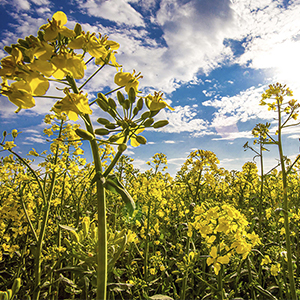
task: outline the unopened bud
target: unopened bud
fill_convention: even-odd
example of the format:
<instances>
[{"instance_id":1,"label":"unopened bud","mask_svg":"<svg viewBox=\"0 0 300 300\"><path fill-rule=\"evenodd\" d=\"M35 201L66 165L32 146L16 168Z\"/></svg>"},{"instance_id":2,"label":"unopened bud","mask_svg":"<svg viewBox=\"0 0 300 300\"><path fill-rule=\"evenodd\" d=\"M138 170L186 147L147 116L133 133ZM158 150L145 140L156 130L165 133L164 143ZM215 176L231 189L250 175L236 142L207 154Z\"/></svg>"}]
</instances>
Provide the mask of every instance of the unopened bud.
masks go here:
<instances>
[{"instance_id":1,"label":"unopened bud","mask_svg":"<svg viewBox=\"0 0 300 300\"><path fill-rule=\"evenodd\" d=\"M169 124L168 120L162 120L158 121L151 126L154 128L160 128L165 126Z\"/></svg>"},{"instance_id":2,"label":"unopened bud","mask_svg":"<svg viewBox=\"0 0 300 300\"><path fill-rule=\"evenodd\" d=\"M96 135L101 135L101 136L109 134L110 131L104 128L98 128L100 129L96 129L95 132Z\"/></svg>"},{"instance_id":3,"label":"unopened bud","mask_svg":"<svg viewBox=\"0 0 300 300\"><path fill-rule=\"evenodd\" d=\"M143 125L146 127L150 127L154 122L154 119L152 118L150 118L146 120Z\"/></svg>"},{"instance_id":4,"label":"unopened bud","mask_svg":"<svg viewBox=\"0 0 300 300\"><path fill-rule=\"evenodd\" d=\"M146 144L147 142L146 138L142 136L136 136L136 139L138 143L142 144Z\"/></svg>"},{"instance_id":5,"label":"unopened bud","mask_svg":"<svg viewBox=\"0 0 300 300\"><path fill-rule=\"evenodd\" d=\"M134 103L136 99L136 92L134 88L132 86L129 90L128 97L129 97L129 101L132 103Z\"/></svg>"},{"instance_id":6,"label":"unopened bud","mask_svg":"<svg viewBox=\"0 0 300 300\"><path fill-rule=\"evenodd\" d=\"M75 130L75 133L80 137L85 140L92 140L94 139L94 135L91 133L83 129L79 128Z\"/></svg>"},{"instance_id":7,"label":"unopened bud","mask_svg":"<svg viewBox=\"0 0 300 300\"><path fill-rule=\"evenodd\" d=\"M110 123L110 121L104 118L99 118L98 117L97 122L103 125L105 125Z\"/></svg>"},{"instance_id":8,"label":"unopened bud","mask_svg":"<svg viewBox=\"0 0 300 300\"><path fill-rule=\"evenodd\" d=\"M119 91L117 93L117 98L121 106L122 104L123 106L123 104L125 101L124 95Z\"/></svg>"}]
</instances>

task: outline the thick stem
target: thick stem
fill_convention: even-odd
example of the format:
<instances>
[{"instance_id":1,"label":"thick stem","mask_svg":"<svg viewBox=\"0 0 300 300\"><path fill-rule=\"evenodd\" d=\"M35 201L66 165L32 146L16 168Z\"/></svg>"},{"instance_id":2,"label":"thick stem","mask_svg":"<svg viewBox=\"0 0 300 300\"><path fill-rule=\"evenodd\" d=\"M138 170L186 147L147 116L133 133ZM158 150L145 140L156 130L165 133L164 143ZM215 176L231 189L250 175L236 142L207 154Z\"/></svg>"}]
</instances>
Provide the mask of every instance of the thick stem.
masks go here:
<instances>
[{"instance_id":1,"label":"thick stem","mask_svg":"<svg viewBox=\"0 0 300 300\"><path fill-rule=\"evenodd\" d=\"M291 299L297 300L298 298L296 293L296 289L294 279L294 275L292 259L292 252L290 238L290 231L288 211L288 207L287 186L287 176L285 168L284 158L282 144L282 137L281 128L282 130L281 121L281 116L280 105L279 100L277 100L278 114L278 145L281 167L282 172L283 192L283 201L284 219L284 223L286 239L287 260L288 269L288 273L290 288L290 295Z\"/></svg>"}]
</instances>

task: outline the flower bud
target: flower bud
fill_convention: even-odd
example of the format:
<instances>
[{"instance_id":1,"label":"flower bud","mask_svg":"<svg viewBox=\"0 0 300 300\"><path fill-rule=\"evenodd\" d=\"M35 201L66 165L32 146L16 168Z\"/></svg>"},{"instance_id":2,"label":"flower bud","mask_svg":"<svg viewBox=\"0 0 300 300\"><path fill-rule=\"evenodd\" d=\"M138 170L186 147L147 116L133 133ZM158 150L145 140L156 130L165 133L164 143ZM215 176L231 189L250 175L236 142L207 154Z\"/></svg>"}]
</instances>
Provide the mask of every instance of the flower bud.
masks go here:
<instances>
[{"instance_id":1,"label":"flower bud","mask_svg":"<svg viewBox=\"0 0 300 300\"><path fill-rule=\"evenodd\" d=\"M130 103L129 99L126 99L123 104L122 107L123 105L124 109L128 110L130 107Z\"/></svg>"},{"instance_id":2,"label":"flower bud","mask_svg":"<svg viewBox=\"0 0 300 300\"><path fill-rule=\"evenodd\" d=\"M146 127L150 127L154 122L154 119L152 118L150 118L146 120L143 125Z\"/></svg>"},{"instance_id":3,"label":"flower bud","mask_svg":"<svg viewBox=\"0 0 300 300\"><path fill-rule=\"evenodd\" d=\"M150 117L150 111L148 111L144 112L141 116L141 120L142 119L144 120Z\"/></svg>"},{"instance_id":4,"label":"flower bud","mask_svg":"<svg viewBox=\"0 0 300 300\"><path fill-rule=\"evenodd\" d=\"M165 126L169 124L168 120L162 120L158 121L151 126L154 128L160 128Z\"/></svg>"},{"instance_id":5,"label":"flower bud","mask_svg":"<svg viewBox=\"0 0 300 300\"><path fill-rule=\"evenodd\" d=\"M11 133L13 138L16 138L18 135L18 131L15 129L13 129Z\"/></svg>"},{"instance_id":6,"label":"flower bud","mask_svg":"<svg viewBox=\"0 0 300 300\"><path fill-rule=\"evenodd\" d=\"M109 107L108 106L108 105L105 101L105 100L98 98L97 97L96 101L99 106L103 111L107 112Z\"/></svg>"},{"instance_id":7,"label":"flower bud","mask_svg":"<svg viewBox=\"0 0 300 300\"><path fill-rule=\"evenodd\" d=\"M111 98L108 98L108 104L111 108L116 109L116 105L115 101Z\"/></svg>"},{"instance_id":8,"label":"flower bud","mask_svg":"<svg viewBox=\"0 0 300 300\"><path fill-rule=\"evenodd\" d=\"M110 136L108 140L111 142L116 142L120 137L116 135L111 135L113 136Z\"/></svg>"},{"instance_id":9,"label":"flower bud","mask_svg":"<svg viewBox=\"0 0 300 300\"><path fill-rule=\"evenodd\" d=\"M108 124L107 124L104 126L108 129L114 129L118 127L117 125L110 123Z\"/></svg>"},{"instance_id":10,"label":"flower bud","mask_svg":"<svg viewBox=\"0 0 300 300\"><path fill-rule=\"evenodd\" d=\"M123 104L125 101L124 95L119 91L117 93L117 98L121 106L122 104L123 106Z\"/></svg>"},{"instance_id":11,"label":"flower bud","mask_svg":"<svg viewBox=\"0 0 300 300\"><path fill-rule=\"evenodd\" d=\"M133 103L135 102L136 98L136 92L134 88L132 87L130 87L128 95L129 99L130 102Z\"/></svg>"},{"instance_id":12,"label":"flower bud","mask_svg":"<svg viewBox=\"0 0 300 300\"><path fill-rule=\"evenodd\" d=\"M114 109L110 108L109 107L108 112L114 119L116 117L116 113Z\"/></svg>"},{"instance_id":13,"label":"flower bud","mask_svg":"<svg viewBox=\"0 0 300 300\"><path fill-rule=\"evenodd\" d=\"M7 135L7 131L4 130L2 134L3 134L3 137L6 137Z\"/></svg>"},{"instance_id":14,"label":"flower bud","mask_svg":"<svg viewBox=\"0 0 300 300\"><path fill-rule=\"evenodd\" d=\"M110 121L104 118L99 118L98 117L97 122L103 125L105 125L110 123Z\"/></svg>"},{"instance_id":15,"label":"flower bud","mask_svg":"<svg viewBox=\"0 0 300 300\"><path fill-rule=\"evenodd\" d=\"M157 110L155 111L151 111L151 112L150 116L153 117L159 113L160 111L161 110Z\"/></svg>"},{"instance_id":16,"label":"flower bud","mask_svg":"<svg viewBox=\"0 0 300 300\"><path fill-rule=\"evenodd\" d=\"M82 225L84 236L85 238L88 234L90 225L90 218L88 217L84 217L83 220Z\"/></svg>"},{"instance_id":17,"label":"flower bud","mask_svg":"<svg viewBox=\"0 0 300 300\"><path fill-rule=\"evenodd\" d=\"M74 28L74 33L75 31L77 37L78 36L81 34L82 30L82 28L80 24L78 23L77 22Z\"/></svg>"},{"instance_id":18,"label":"flower bud","mask_svg":"<svg viewBox=\"0 0 300 300\"><path fill-rule=\"evenodd\" d=\"M143 99L144 98L140 97L137 102L136 108L137 106L138 110L141 110L143 107Z\"/></svg>"},{"instance_id":19,"label":"flower bud","mask_svg":"<svg viewBox=\"0 0 300 300\"><path fill-rule=\"evenodd\" d=\"M75 133L80 137L85 140L92 140L94 139L94 135L91 133L83 129L78 128L78 129L75 130Z\"/></svg>"},{"instance_id":20,"label":"flower bud","mask_svg":"<svg viewBox=\"0 0 300 300\"><path fill-rule=\"evenodd\" d=\"M136 141L141 144L146 144L147 142L146 138L142 136L136 136Z\"/></svg>"},{"instance_id":21,"label":"flower bud","mask_svg":"<svg viewBox=\"0 0 300 300\"><path fill-rule=\"evenodd\" d=\"M104 128L99 128L95 130L95 134L97 135L101 135L101 136L109 134L110 131Z\"/></svg>"},{"instance_id":22,"label":"flower bud","mask_svg":"<svg viewBox=\"0 0 300 300\"><path fill-rule=\"evenodd\" d=\"M123 152L127 149L127 145L123 143L118 146L118 150L119 152Z\"/></svg>"},{"instance_id":23,"label":"flower bud","mask_svg":"<svg viewBox=\"0 0 300 300\"><path fill-rule=\"evenodd\" d=\"M108 103L108 99L106 97L103 93L98 93L97 96L98 98L103 100L107 103Z\"/></svg>"},{"instance_id":24,"label":"flower bud","mask_svg":"<svg viewBox=\"0 0 300 300\"><path fill-rule=\"evenodd\" d=\"M133 110L133 117L137 115L139 111L138 107L135 107Z\"/></svg>"}]
</instances>

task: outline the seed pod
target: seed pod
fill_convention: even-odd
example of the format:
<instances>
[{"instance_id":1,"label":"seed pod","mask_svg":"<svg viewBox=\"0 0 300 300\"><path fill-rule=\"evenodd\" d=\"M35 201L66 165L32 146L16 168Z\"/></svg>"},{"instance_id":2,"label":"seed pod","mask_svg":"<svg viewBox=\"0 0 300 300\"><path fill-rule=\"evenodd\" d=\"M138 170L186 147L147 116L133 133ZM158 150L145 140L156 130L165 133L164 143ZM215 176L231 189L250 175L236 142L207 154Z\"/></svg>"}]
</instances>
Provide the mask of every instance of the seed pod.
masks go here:
<instances>
[{"instance_id":1,"label":"seed pod","mask_svg":"<svg viewBox=\"0 0 300 300\"><path fill-rule=\"evenodd\" d=\"M144 112L141 116L141 120L142 119L144 120L150 117L150 111L148 111Z\"/></svg>"},{"instance_id":2,"label":"seed pod","mask_svg":"<svg viewBox=\"0 0 300 300\"><path fill-rule=\"evenodd\" d=\"M98 98L103 100L107 103L108 103L108 99L106 97L103 93L98 93L97 96Z\"/></svg>"},{"instance_id":3,"label":"seed pod","mask_svg":"<svg viewBox=\"0 0 300 300\"><path fill-rule=\"evenodd\" d=\"M12 288L12 291L13 295L16 295L18 292L21 286L21 278L16 278L14 281Z\"/></svg>"},{"instance_id":4,"label":"seed pod","mask_svg":"<svg viewBox=\"0 0 300 300\"><path fill-rule=\"evenodd\" d=\"M116 109L116 105L115 101L111 98L108 98L108 104L111 108Z\"/></svg>"},{"instance_id":5,"label":"seed pod","mask_svg":"<svg viewBox=\"0 0 300 300\"><path fill-rule=\"evenodd\" d=\"M99 106L103 111L107 112L109 107L108 106L108 105L105 101L105 100L98 98L97 97L96 101Z\"/></svg>"},{"instance_id":6,"label":"seed pod","mask_svg":"<svg viewBox=\"0 0 300 300\"><path fill-rule=\"evenodd\" d=\"M151 126L154 128L160 128L165 126L169 124L168 120L162 120L158 121Z\"/></svg>"},{"instance_id":7,"label":"seed pod","mask_svg":"<svg viewBox=\"0 0 300 300\"><path fill-rule=\"evenodd\" d=\"M94 139L94 135L91 133L83 129L78 128L78 129L75 130L75 133L80 137L85 140L92 140Z\"/></svg>"},{"instance_id":8,"label":"seed pod","mask_svg":"<svg viewBox=\"0 0 300 300\"><path fill-rule=\"evenodd\" d=\"M146 127L150 127L154 122L154 119L152 118L150 118L146 120L143 125Z\"/></svg>"},{"instance_id":9,"label":"seed pod","mask_svg":"<svg viewBox=\"0 0 300 300\"><path fill-rule=\"evenodd\" d=\"M141 110L143 107L143 99L144 98L140 97L137 102L136 108L137 106L138 110Z\"/></svg>"},{"instance_id":10,"label":"seed pod","mask_svg":"<svg viewBox=\"0 0 300 300\"><path fill-rule=\"evenodd\" d=\"M121 106L122 104L123 106L123 104L125 101L124 95L119 91L117 93L117 98Z\"/></svg>"},{"instance_id":11,"label":"seed pod","mask_svg":"<svg viewBox=\"0 0 300 300\"><path fill-rule=\"evenodd\" d=\"M95 134L97 135L101 135L101 136L109 134L110 131L104 128L99 128L95 130Z\"/></svg>"},{"instance_id":12,"label":"seed pod","mask_svg":"<svg viewBox=\"0 0 300 300\"><path fill-rule=\"evenodd\" d=\"M138 143L142 144L146 144L147 142L146 138L142 136L136 136L136 139Z\"/></svg>"},{"instance_id":13,"label":"seed pod","mask_svg":"<svg viewBox=\"0 0 300 300\"><path fill-rule=\"evenodd\" d=\"M123 152L127 149L127 145L123 143L118 146L118 150L119 152Z\"/></svg>"},{"instance_id":14,"label":"seed pod","mask_svg":"<svg viewBox=\"0 0 300 300\"><path fill-rule=\"evenodd\" d=\"M132 86L129 90L128 97L130 102L133 103L135 102L136 98L136 92L134 88Z\"/></svg>"},{"instance_id":15,"label":"seed pod","mask_svg":"<svg viewBox=\"0 0 300 300\"><path fill-rule=\"evenodd\" d=\"M103 125L105 125L110 123L110 121L104 118L99 118L98 117L97 122Z\"/></svg>"},{"instance_id":16,"label":"seed pod","mask_svg":"<svg viewBox=\"0 0 300 300\"><path fill-rule=\"evenodd\" d=\"M118 127L117 125L110 123L108 124L107 124L104 126L108 129L114 129Z\"/></svg>"}]
</instances>

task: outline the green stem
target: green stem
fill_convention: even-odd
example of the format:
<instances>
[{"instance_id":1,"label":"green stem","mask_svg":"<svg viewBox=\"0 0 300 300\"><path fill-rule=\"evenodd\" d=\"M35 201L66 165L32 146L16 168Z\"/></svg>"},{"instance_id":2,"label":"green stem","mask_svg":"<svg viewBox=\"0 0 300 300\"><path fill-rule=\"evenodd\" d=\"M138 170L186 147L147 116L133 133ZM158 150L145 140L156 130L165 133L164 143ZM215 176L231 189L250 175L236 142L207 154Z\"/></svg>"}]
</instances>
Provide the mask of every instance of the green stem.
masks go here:
<instances>
[{"instance_id":1,"label":"green stem","mask_svg":"<svg viewBox=\"0 0 300 300\"><path fill-rule=\"evenodd\" d=\"M106 64L104 64L96 70L82 85L77 89L80 90L95 76L105 65Z\"/></svg>"},{"instance_id":2,"label":"green stem","mask_svg":"<svg viewBox=\"0 0 300 300\"><path fill-rule=\"evenodd\" d=\"M280 104L277 98L278 116L278 147L280 159L282 173L283 191L283 199L284 219L284 223L286 239L287 259L289 283L290 283L290 295L292 299L297 300L298 298L296 292L292 259L292 252L290 238L290 231L288 211L288 207L287 186L287 175L286 173L284 159L282 143L282 135L281 128L282 130L281 121L281 117Z\"/></svg>"},{"instance_id":3,"label":"green stem","mask_svg":"<svg viewBox=\"0 0 300 300\"><path fill-rule=\"evenodd\" d=\"M44 214L38 239L35 256L35 267L34 265L35 271L34 269L35 277L35 289L33 295L33 299L38 300L40 295L41 272L42 255L42 251L43 243L47 226L49 215L51 205L51 201L56 181L56 173L53 169L52 174L52 175L49 192L48 192L46 204L44 210ZM57 145L56 148L55 158L54 161L54 165L56 165L58 160L58 155L59 145ZM63 119L61 122L59 134L59 139L61 136L61 134L63 126Z\"/></svg>"},{"instance_id":4,"label":"green stem","mask_svg":"<svg viewBox=\"0 0 300 300\"><path fill-rule=\"evenodd\" d=\"M101 178L96 181L97 193L98 226L97 254L97 299L102 300L106 300L107 286L107 235L106 212L106 197L105 192L104 183L101 179L103 178L102 171L102 166L98 146L97 141L94 139L89 141L92 152L95 168L96 173L100 174ZM87 131L93 134L94 131L89 115L85 113L84 118ZM67 78L72 88L74 93L78 93L82 86L78 89L75 82L74 78L69 76ZM103 66L96 71L98 72ZM96 72L92 75L94 76ZM88 82L86 80L85 84Z\"/></svg>"}]
</instances>

